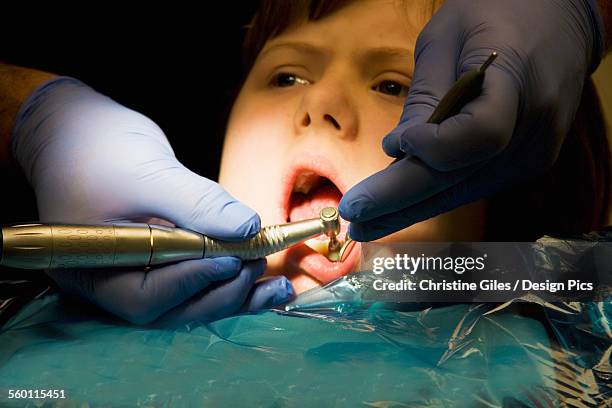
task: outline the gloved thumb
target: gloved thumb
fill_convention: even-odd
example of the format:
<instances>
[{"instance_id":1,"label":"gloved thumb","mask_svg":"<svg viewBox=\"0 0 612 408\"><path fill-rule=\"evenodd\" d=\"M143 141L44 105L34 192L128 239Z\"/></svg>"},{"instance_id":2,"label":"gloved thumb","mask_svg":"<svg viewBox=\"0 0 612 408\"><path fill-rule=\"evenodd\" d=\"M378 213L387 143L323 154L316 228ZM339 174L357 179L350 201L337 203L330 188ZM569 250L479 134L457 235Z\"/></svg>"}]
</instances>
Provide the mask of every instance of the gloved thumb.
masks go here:
<instances>
[{"instance_id":1,"label":"gloved thumb","mask_svg":"<svg viewBox=\"0 0 612 408\"><path fill-rule=\"evenodd\" d=\"M257 233L260 229L260 219L257 213L231 196L218 184L193 172L176 162L157 171L151 182L155 184L146 189L150 192L151 196L147 203L147 212L171 222L180 227L190 229L211 237L226 240L235 241L247 239Z\"/></svg>"}]
</instances>

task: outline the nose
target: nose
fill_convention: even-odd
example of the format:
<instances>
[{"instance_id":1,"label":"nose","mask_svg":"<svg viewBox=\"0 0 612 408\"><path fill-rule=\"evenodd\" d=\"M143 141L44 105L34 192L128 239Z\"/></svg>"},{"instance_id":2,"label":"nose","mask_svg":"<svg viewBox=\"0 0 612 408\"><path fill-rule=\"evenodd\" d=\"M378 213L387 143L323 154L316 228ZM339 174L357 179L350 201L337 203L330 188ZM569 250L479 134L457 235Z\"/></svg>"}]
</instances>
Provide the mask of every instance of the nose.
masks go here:
<instances>
[{"instance_id":1,"label":"nose","mask_svg":"<svg viewBox=\"0 0 612 408\"><path fill-rule=\"evenodd\" d=\"M294 124L298 135L306 133L310 131L327 135L331 134L340 138L350 140L356 138L358 131L358 116L357 109L350 96L350 88L339 80L325 79L310 85L306 85L302 98L294 119Z\"/></svg>"}]
</instances>

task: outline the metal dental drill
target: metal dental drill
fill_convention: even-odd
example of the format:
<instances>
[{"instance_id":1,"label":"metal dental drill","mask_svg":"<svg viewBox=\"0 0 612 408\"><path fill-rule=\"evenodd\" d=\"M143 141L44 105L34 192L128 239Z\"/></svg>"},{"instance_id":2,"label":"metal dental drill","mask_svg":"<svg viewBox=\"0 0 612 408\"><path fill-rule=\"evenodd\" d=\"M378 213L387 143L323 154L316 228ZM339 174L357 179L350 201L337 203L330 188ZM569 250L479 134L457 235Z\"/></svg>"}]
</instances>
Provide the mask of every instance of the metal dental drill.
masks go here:
<instances>
[{"instance_id":1,"label":"metal dental drill","mask_svg":"<svg viewBox=\"0 0 612 408\"><path fill-rule=\"evenodd\" d=\"M321 220L327 221L332 229L325 232L329 239L326 257L333 262L340 262L344 260L345 254L347 254L350 247L355 243L348 236L348 232L343 243L337 239L340 232L339 214L337 209L333 207L326 207L321 211L320 216Z\"/></svg>"},{"instance_id":2,"label":"metal dental drill","mask_svg":"<svg viewBox=\"0 0 612 408\"><path fill-rule=\"evenodd\" d=\"M149 224L75 225L41 224L22 224L2 227L2 247L0 265L16 268L27 269L96 268L121 267L145 267L192 259L233 256L246 260L258 259L300 243L310 238L323 234L330 238L330 245L337 245L336 235L341 231L338 211L332 207L326 207L320 213L320 217L291 223L264 227L251 239L239 242L220 241L189 230Z\"/></svg>"}]
</instances>

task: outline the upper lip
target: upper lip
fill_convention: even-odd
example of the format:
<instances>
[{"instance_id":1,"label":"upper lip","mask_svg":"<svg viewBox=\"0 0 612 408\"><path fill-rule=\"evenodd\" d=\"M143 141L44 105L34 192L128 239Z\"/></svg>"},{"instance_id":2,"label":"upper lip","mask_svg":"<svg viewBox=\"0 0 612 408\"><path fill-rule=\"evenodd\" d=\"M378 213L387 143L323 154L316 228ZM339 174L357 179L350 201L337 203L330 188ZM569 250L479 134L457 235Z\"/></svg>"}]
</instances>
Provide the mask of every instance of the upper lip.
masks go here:
<instances>
[{"instance_id":1,"label":"upper lip","mask_svg":"<svg viewBox=\"0 0 612 408\"><path fill-rule=\"evenodd\" d=\"M311 172L328 179L338 188L342 195L348 188L345 181L341 176L334 163L328 158L318 154L302 153L300 155L289 159L287 168L282 174L280 194L278 201L279 216L282 218L283 222L287 222L289 217L290 206L290 199L297 177L304 172Z\"/></svg>"}]
</instances>

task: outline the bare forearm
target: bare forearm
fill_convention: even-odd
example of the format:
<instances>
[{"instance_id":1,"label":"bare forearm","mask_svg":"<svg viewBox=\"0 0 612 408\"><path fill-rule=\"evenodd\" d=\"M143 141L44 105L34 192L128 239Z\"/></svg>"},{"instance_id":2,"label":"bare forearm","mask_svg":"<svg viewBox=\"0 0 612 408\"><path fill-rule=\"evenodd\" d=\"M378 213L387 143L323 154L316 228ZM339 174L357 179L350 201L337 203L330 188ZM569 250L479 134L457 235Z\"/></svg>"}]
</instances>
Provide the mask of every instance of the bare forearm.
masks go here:
<instances>
[{"instance_id":1,"label":"bare forearm","mask_svg":"<svg viewBox=\"0 0 612 408\"><path fill-rule=\"evenodd\" d=\"M598 0L598 4L603 18L605 28L606 38L606 52L610 52L612 49L612 4L610 0Z\"/></svg>"},{"instance_id":2,"label":"bare forearm","mask_svg":"<svg viewBox=\"0 0 612 408\"><path fill-rule=\"evenodd\" d=\"M0 62L0 166L5 166L11 161L10 142L10 133L17 114L22 104L33 91L44 82L56 76L54 74L27 68L18 67Z\"/></svg>"}]
</instances>

